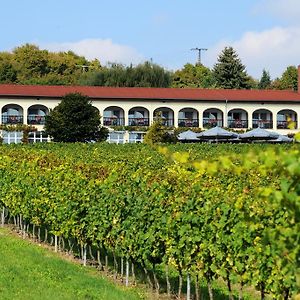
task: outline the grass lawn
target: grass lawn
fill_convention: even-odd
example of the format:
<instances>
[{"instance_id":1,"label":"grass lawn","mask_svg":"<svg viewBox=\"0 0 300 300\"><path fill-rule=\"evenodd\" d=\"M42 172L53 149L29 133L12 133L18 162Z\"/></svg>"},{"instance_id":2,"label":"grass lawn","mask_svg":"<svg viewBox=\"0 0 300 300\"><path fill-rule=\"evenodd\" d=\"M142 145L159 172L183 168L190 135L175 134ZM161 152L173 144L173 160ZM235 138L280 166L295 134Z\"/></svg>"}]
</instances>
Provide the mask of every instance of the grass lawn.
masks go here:
<instances>
[{"instance_id":1,"label":"grass lawn","mask_svg":"<svg viewBox=\"0 0 300 300\"><path fill-rule=\"evenodd\" d=\"M119 300L124 299L128 300L133 299L143 299L138 290L132 290L123 288L115 285L99 275L96 270L89 268L85 268L81 266L67 261L61 258L56 254L40 246L31 244L27 241L14 236L10 233L8 229L0 229L0 300L12 299L16 300L20 299L25 300L39 300L80 299L100 299Z\"/></svg>"}]
</instances>

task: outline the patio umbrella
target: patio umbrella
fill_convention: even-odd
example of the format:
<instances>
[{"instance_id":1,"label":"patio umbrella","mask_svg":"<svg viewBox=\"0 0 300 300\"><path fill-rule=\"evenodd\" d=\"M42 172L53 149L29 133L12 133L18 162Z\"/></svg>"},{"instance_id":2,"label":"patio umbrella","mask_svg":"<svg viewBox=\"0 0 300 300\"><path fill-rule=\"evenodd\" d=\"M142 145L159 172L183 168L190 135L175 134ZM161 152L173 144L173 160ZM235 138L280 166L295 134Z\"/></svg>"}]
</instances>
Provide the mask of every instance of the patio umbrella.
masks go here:
<instances>
[{"instance_id":1,"label":"patio umbrella","mask_svg":"<svg viewBox=\"0 0 300 300\"><path fill-rule=\"evenodd\" d=\"M279 135L277 139L268 140L270 141L268 142L275 143L289 143L293 142L293 139L283 135Z\"/></svg>"},{"instance_id":2,"label":"patio umbrella","mask_svg":"<svg viewBox=\"0 0 300 300\"><path fill-rule=\"evenodd\" d=\"M260 128L256 128L245 133L239 135L239 137L243 140L253 140L251 141L258 140L273 140L278 138L279 136L279 134L274 132L268 131L264 129Z\"/></svg>"},{"instance_id":3,"label":"patio umbrella","mask_svg":"<svg viewBox=\"0 0 300 300\"><path fill-rule=\"evenodd\" d=\"M198 134L198 138L204 140L209 140L216 141L216 142L225 140L228 141L233 140L238 138L239 136L238 134L230 131L228 131L220 127L217 126L212 128Z\"/></svg>"},{"instance_id":4,"label":"patio umbrella","mask_svg":"<svg viewBox=\"0 0 300 300\"><path fill-rule=\"evenodd\" d=\"M188 130L183 132L178 135L178 140L181 141L199 142L199 139L197 138L198 134L190 130Z\"/></svg>"}]
</instances>

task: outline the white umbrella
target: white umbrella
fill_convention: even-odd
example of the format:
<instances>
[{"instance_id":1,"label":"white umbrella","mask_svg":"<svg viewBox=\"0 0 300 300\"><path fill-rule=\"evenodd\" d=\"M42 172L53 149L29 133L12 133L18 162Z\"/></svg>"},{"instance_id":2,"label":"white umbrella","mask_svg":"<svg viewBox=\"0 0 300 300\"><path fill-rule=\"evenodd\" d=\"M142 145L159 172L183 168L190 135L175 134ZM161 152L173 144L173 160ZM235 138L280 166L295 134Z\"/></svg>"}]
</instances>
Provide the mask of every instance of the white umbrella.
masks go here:
<instances>
[{"instance_id":1,"label":"white umbrella","mask_svg":"<svg viewBox=\"0 0 300 300\"><path fill-rule=\"evenodd\" d=\"M236 133L229 131L226 130L220 127L217 126L202 132L198 134L198 138L200 139L209 140L217 140L215 141L222 140L226 140L235 139L239 137L240 136Z\"/></svg>"},{"instance_id":2,"label":"white umbrella","mask_svg":"<svg viewBox=\"0 0 300 300\"><path fill-rule=\"evenodd\" d=\"M289 143L293 142L293 139L283 135L279 135L277 139L268 140L270 141L268 142L277 143Z\"/></svg>"},{"instance_id":3,"label":"white umbrella","mask_svg":"<svg viewBox=\"0 0 300 300\"><path fill-rule=\"evenodd\" d=\"M183 141L199 141L198 137L197 139L198 134L190 130L188 130L183 132L178 135L178 140Z\"/></svg>"},{"instance_id":4,"label":"white umbrella","mask_svg":"<svg viewBox=\"0 0 300 300\"><path fill-rule=\"evenodd\" d=\"M239 135L240 138L244 140L268 140L277 139L279 136L279 134L274 132L268 131L264 129L260 128L256 128L245 133Z\"/></svg>"}]
</instances>

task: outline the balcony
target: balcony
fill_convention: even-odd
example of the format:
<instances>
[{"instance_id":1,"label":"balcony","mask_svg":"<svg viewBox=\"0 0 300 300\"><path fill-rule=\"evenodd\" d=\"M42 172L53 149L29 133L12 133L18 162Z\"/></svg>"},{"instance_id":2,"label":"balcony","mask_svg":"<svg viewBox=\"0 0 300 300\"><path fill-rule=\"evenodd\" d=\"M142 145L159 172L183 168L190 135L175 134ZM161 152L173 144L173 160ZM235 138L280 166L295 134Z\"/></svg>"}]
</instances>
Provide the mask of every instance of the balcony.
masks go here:
<instances>
[{"instance_id":1,"label":"balcony","mask_svg":"<svg viewBox=\"0 0 300 300\"><path fill-rule=\"evenodd\" d=\"M178 119L178 127L199 127L199 119Z\"/></svg>"},{"instance_id":2,"label":"balcony","mask_svg":"<svg viewBox=\"0 0 300 300\"><path fill-rule=\"evenodd\" d=\"M8 124L12 125L17 124L23 124L23 115L2 115L2 124Z\"/></svg>"},{"instance_id":3,"label":"balcony","mask_svg":"<svg viewBox=\"0 0 300 300\"><path fill-rule=\"evenodd\" d=\"M228 128L248 128L248 120L228 120Z\"/></svg>"},{"instance_id":4,"label":"balcony","mask_svg":"<svg viewBox=\"0 0 300 300\"><path fill-rule=\"evenodd\" d=\"M297 123L297 121L277 121L277 129L292 129L288 127L290 126L288 125L292 125L294 129L298 128Z\"/></svg>"},{"instance_id":5,"label":"balcony","mask_svg":"<svg viewBox=\"0 0 300 300\"><path fill-rule=\"evenodd\" d=\"M271 120L253 120L252 125L253 128L257 128L272 129L273 127L273 121Z\"/></svg>"},{"instance_id":6,"label":"balcony","mask_svg":"<svg viewBox=\"0 0 300 300\"><path fill-rule=\"evenodd\" d=\"M223 127L223 119L215 119L203 118L203 128L210 128L218 126L219 127Z\"/></svg>"},{"instance_id":7,"label":"balcony","mask_svg":"<svg viewBox=\"0 0 300 300\"><path fill-rule=\"evenodd\" d=\"M173 127L174 125L174 119L171 119L162 117L158 118L156 117L155 116L154 121L158 119L161 120L162 125L168 127Z\"/></svg>"},{"instance_id":8,"label":"balcony","mask_svg":"<svg viewBox=\"0 0 300 300\"><path fill-rule=\"evenodd\" d=\"M129 126L149 126L149 118L129 118Z\"/></svg>"},{"instance_id":9,"label":"balcony","mask_svg":"<svg viewBox=\"0 0 300 300\"><path fill-rule=\"evenodd\" d=\"M103 125L106 126L124 126L125 124L125 120L124 118L110 117L103 117Z\"/></svg>"},{"instance_id":10,"label":"balcony","mask_svg":"<svg viewBox=\"0 0 300 300\"><path fill-rule=\"evenodd\" d=\"M31 125L44 125L45 123L45 116L43 115L44 116L38 115L29 115L27 119L27 123Z\"/></svg>"}]
</instances>

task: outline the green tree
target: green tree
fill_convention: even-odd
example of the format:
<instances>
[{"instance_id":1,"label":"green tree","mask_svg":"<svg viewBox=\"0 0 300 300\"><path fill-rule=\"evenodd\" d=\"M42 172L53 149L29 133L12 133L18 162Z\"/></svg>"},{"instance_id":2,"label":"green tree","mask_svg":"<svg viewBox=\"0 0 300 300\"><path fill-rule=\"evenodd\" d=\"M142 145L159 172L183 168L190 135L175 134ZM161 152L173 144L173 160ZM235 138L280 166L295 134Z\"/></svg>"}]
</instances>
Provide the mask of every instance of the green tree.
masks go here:
<instances>
[{"instance_id":1,"label":"green tree","mask_svg":"<svg viewBox=\"0 0 300 300\"><path fill-rule=\"evenodd\" d=\"M28 80L32 79L34 77L40 77L44 75L48 72L48 50L41 50L36 46L31 44L27 44L16 48L13 52L13 56L16 68L18 72L17 75L18 81L24 83Z\"/></svg>"},{"instance_id":2,"label":"green tree","mask_svg":"<svg viewBox=\"0 0 300 300\"><path fill-rule=\"evenodd\" d=\"M5 83L12 83L16 82L17 77L16 72L16 71L12 65L12 64L5 62L1 62L0 65L0 82Z\"/></svg>"},{"instance_id":3,"label":"green tree","mask_svg":"<svg viewBox=\"0 0 300 300\"><path fill-rule=\"evenodd\" d=\"M263 70L262 75L258 85L259 90L260 89L266 89L270 88L271 84L271 78L269 72L264 69Z\"/></svg>"},{"instance_id":4,"label":"green tree","mask_svg":"<svg viewBox=\"0 0 300 300\"><path fill-rule=\"evenodd\" d=\"M100 116L98 110L92 106L90 99L86 96L76 93L72 93L64 96L59 105L54 108L46 118L45 125L45 131L57 142L84 142L94 140L96 141L105 140L107 136L107 131L104 127L100 127Z\"/></svg>"},{"instance_id":5,"label":"green tree","mask_svg":"<svg viewBox=\"0 0 300 300\"><path fill-rule=\"evenodd\" d=\"M161 117L162 116L157 115L154 120L152 124L149 128L144 138L144 141L146 144L153 145L166 142L174 142L176 138L175 137L174 135L170 135L167 131L165 126L163 125L163 121Z\"/></svg>"},{"instance_id":6,"label":"green tree","mask_svg":"<svg viewBox=\"0 0 300 300\"><path fill-rule=\"evenodd\" d=\"M119 64L113 64L108 67L103 67L99 70L89 72L83 75L78 83L85 85L103 86L124 87L169 87L171 84L172 77L170 72L167 71L163 68L155 64L149 62L145 62L136 66L135 67L131 65L126 67L126 66Z\"/></svg>"},{"instance_id":7,"label":"green tree","mask_svg":"<svg viewBox=\"0 0 300 300\"><path fill-rule=\"evenodd\" d=\"M288 66L286 70L284 72L281 77L276 79L272 84L273 88L283 90L292 90L297 91L298 89L298 71L296 67L294 66Z\"/></svg>"},{"instance_id":8,"label":"green tree","mask_svg":"<svg viewBox=\"0 0 300 300\"><path fill-rule=\"evenodd\" d=\"M127 75L132 75L131 78L132 78L132 82L127 84L127 86L146 87L170 87L171 83L171 73L167 71L162 67L156 64L150 62L146 62L138 65L132 70L129 69L131 68L127 68Z\"/></svg>"},{"instance_id":9,"label":"green tree","mask_svg":"<svg viewBox=\"0 0 300 300\"><path fill-rule=\"evenodd\" d=\"M217 62L214 66L213 71L213 75L216 82L216 86L220 88L231 89L246 89L250 88L249 80L249 76L248 76L244 66L238 56L235 50L231 47L226 47L219 56Z\"/></svg>"},{"instance_id":10,"label":"green tree","mask_svg":"<svg viewBox=\"0 0 300 300\"><path fill-rule=\"evenodd\" d=\"M12 53L6 52L0 52L0 82L8 83L15 82L23 84L63 85L78 84L79 79L86 73L90 73L101 68L100 62L97 60L88 61L85 57L79 56L72 51L64 52L52 52L45 50L41 50L38 46L31 44L26 44L14 49Z\"/></svg>"},{"instance_id":11,"label":"green tree","mask_svg":"<svg viewBox=\"0 0 300 300\"><path fill-rule=\"evenodd\" d=\"M179 70L177 70L174 74L173 78L172 87L183 88L187 87L196 88L209 88L214 86L214 79L212 75L212 73L210 69L201 64L197 64L195 65L188 63L184 65L183 69Z\"/></svg>"}]
</instances>

